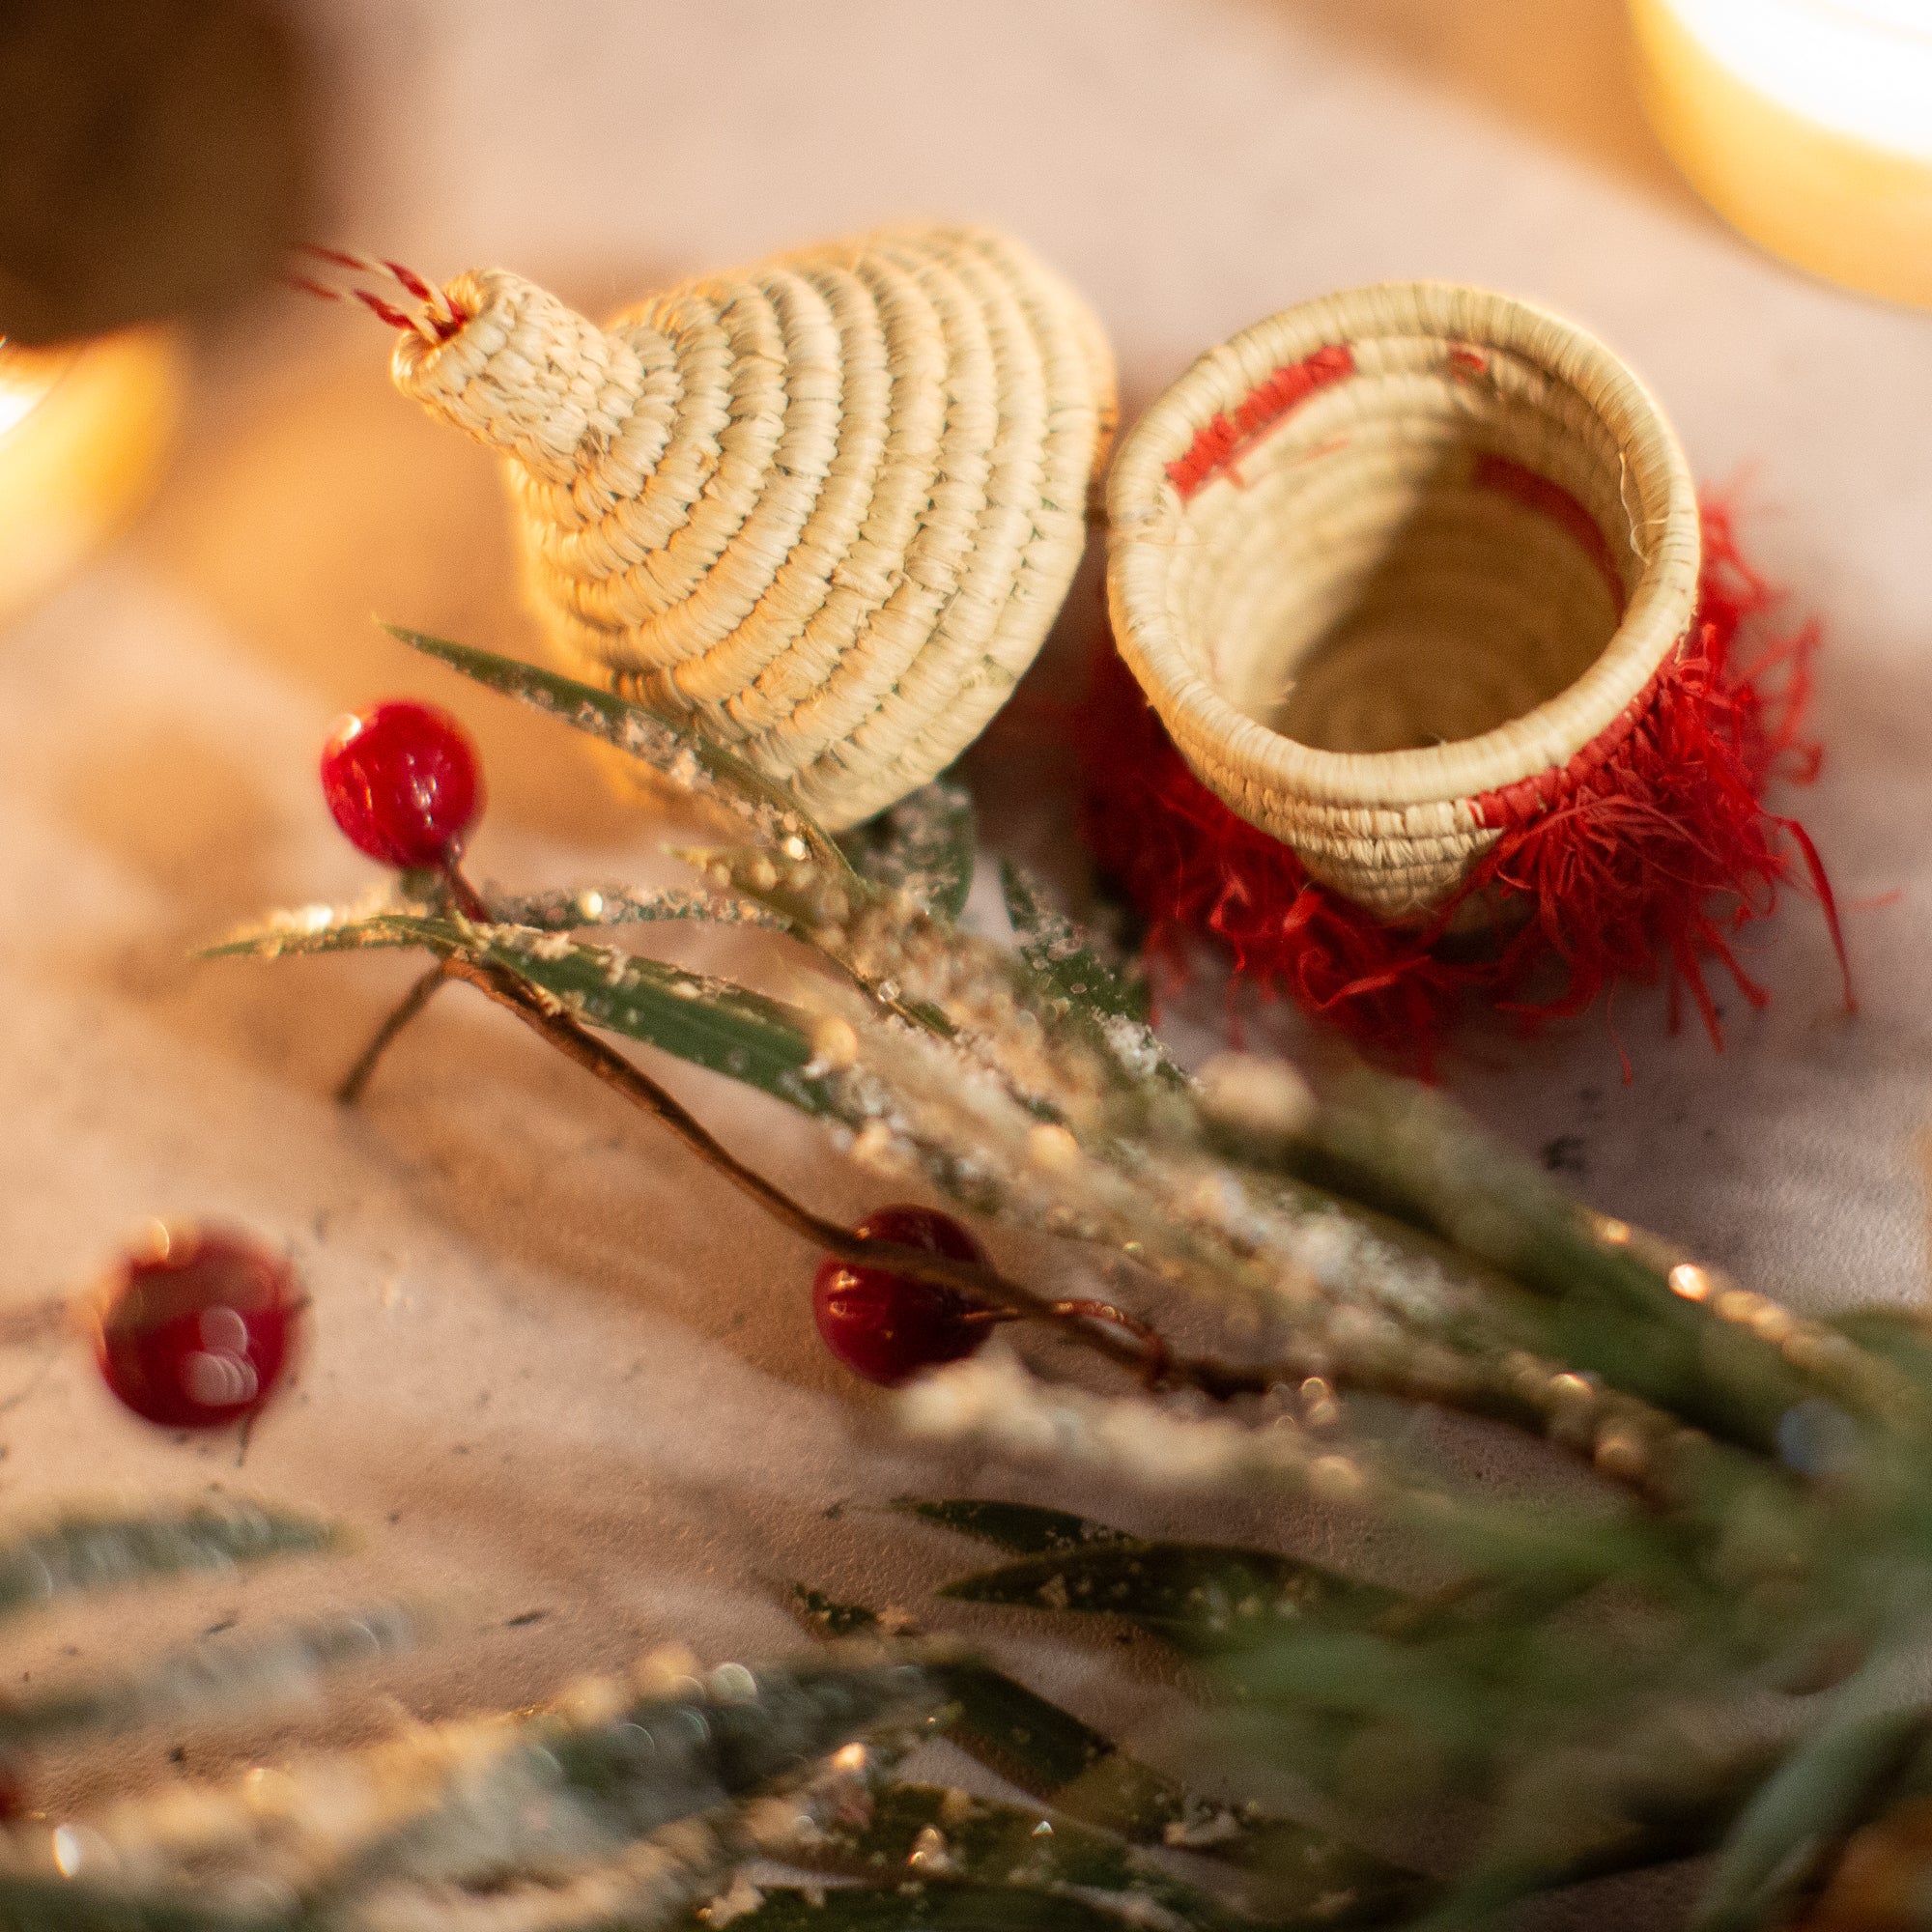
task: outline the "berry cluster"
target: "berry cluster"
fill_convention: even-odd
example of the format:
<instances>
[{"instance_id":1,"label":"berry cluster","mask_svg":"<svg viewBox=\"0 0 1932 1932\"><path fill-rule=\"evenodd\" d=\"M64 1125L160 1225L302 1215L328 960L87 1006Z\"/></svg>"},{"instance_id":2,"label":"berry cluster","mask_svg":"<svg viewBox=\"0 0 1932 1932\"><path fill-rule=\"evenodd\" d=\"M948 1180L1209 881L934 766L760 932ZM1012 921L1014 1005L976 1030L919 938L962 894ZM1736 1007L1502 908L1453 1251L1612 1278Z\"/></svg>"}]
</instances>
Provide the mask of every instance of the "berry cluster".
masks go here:
<instances>
[{"instance_id":1,"label":"berry cluster","mask_svg":"<svg viewBox=\"0 0 1932 1932\"><path fill-rule=\"evenodd\" d=\"M151 1251L125 1259L103 1304L98 1326L98 1360L109 1387L133 1412L165 1427L213 1428L252 1414L268 1400L291 1360L302 1303L287 1263L237 1234L182 1229L165 1232ZM345 720L328 738L320 762L324 795L341 830L359 850L388 866L440 870L466 895L456 864L481 809L484 787L475 749L460 724L444 712L413 701L391 701ZM813 1301L817 1328L830 1350L854 1373L883 1386L897 1386L922 1370L966 1357L983 1344L995 1317L945 1285L827 1257L815 1276ZM977 1266L986 1260L978 1239L954 1219L927 1208L901 1205L878 1208L854 1228L859 1239L914 1248Z\"/></svg>"},{"instance_id":2,"label":"berry cluster","mask_svg":"<svg viewBox=\"0 0 1932 1932\"><path fill-rule=\"evenodd\" d=\"M432 706L399 699L344 720L325 746L321 770L325 796L341 830L360 851L393 867L440 869L463 892L456 863L481 808L484 787L474 748L457 721ZM816 1272L813 1300L817 1327L829 1350L853 1372L880 1385L896 1386L921 1370L968 1356L985 1341L992 1318L952 1289L882 1268L855 1265L829 1256ZM853 1230L861 1239L913 1247L973 1264L984 1263L984 1252L970 1232L950 1217L921 1206L892 1206L874 1211Z\"/></svg>"}]
</instances>

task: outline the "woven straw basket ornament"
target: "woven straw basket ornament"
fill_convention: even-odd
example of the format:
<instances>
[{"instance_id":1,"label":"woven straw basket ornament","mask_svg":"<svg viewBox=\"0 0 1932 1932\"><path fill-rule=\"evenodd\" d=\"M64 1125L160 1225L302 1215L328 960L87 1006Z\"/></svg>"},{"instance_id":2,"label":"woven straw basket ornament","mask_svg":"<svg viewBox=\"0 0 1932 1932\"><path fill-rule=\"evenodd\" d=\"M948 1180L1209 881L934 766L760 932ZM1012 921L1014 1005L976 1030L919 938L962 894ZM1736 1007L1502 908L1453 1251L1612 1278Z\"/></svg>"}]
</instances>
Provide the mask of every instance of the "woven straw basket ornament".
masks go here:
<instances>
[{"instance_id":1,"label":"woven straw basket ornament","mask_svg":"<svg viewBox=\"0 0 1932 1932\"><path fill-rule=\"evenodd\" d=\"M1082 557L1090 485L1112 435L1115 394L1110 350L1080 297L1015 243L984 230L923 228L883 232L682 285L599 327L505 270L470 271L445 287L446 339L410 328L398 339L392 374L405 394L505 455L537 609L562 656L694 724L790 787L803 806L835 831L877 812L938 774L981 731L1037 654Z\"/></svg>"},{"instance_id":2,"label":"woven straw basket ornament","mask_svg":"<svg viewBox=\"0 0 1932 1932\"><path fill-rule=\"evenodd\" d=\"M1691 628L1699 589L1700 527L1692 482L1674 436L1646 390L1605 348L1577 327L1526 304L1468 288L1405 283L1343 294L1270 317L1201 358L1125 440L1110 480L1110 606L1119 647L1188 765L1235 812L1291 845L1310 875L1389 923L1421 924L1438 912L1503 831L1548 807L1614 752ZM1458 926L1495 911L1478 895L1456 910Z\"/></svg>"}]
</instances>

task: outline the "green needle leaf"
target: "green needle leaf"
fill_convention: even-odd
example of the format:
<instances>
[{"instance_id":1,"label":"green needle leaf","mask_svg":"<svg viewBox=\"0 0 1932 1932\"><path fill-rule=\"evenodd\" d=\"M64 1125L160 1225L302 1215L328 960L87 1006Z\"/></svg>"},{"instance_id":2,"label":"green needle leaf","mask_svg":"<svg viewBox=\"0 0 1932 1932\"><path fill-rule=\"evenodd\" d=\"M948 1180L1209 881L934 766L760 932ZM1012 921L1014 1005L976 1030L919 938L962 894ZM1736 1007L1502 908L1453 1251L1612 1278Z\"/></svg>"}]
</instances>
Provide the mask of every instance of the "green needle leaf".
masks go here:
<instances>
[{"instance_id":1,"label":"green needle leaf","mask_svg":"<svg viewBox=\"0 0 1932 1932\"><path fill-rule=\"evenodd\" d=\"M850 868L835 842L804 811L784 787L705 738L611 692L515 660L387 623L388 635L496 692L516 698L624 752L689 790L743 808L772 843L798 838L819 863L842 873Z\"/></svg>"},{"instance_id":2,"label":"green needle leaf","mask_svg":"<svg viewBox=\"0 0 1932 1932\"><path fill-rule=\"evenodd\" d=\"M682 890L650 890L614 885L511 897L488 896L493 916L501 922L551 933L622 924L683 921L777 926L781 923L758 907L707 893Z\"/></svg>"},{"instance_id":3,"label":"green needle leaf","mask_svg":"<svg viewBox=\"0 0 1932 1932\"><path fill-rule=\"evenodd\" d=\"M1778 1423L1811 1389L1775 1343L1675 1293L1668 1285L1669 1265L1621 1225L1612 1236L1532 1163L1485 1134L1452 1100L1410 1083L1358 1068L1329 1086L1304 1138L1284 1158L1296 1178L1363 1203L1445 1240L1550 1300L1553 1346L1563 1358L1730 1441L1775 1456Z\"/></svg>"},{"instance_id":4,"label":"green needle leaf","mask_svg":"<svg viewBox=\"0 0 1932 1932\"><path fill-rule=\"evenodd\" d=\"M202 1720L214 1714L309 1694L325 1671L397 1654L412 1646L416 1635L415 1620L404 1611L386 1607L356 1616L332 1617L244 1643L195 1646L175 1652L134 1677L0 1704L0 1747L22 1747L83 1729L111 1734L185 1718Z\"/></svg>"},{"instance_id":5,"label":"green needle leaf","mask_svg":"<svg viewBox=\"0 0 1932 1932\"><path fill-rule=\"evenodd\" d=\"M1145 988L1129 981L1100 957L1088 937L1047 901L1037 881L1009 860L1002 860L1001 876L1007 908L1013 926L1020 955L1051 993L1095 1015L1146 1022L1148 1008Z\"/></svg>"},{"instance_id":6,"label":"green needle leaf","mask_svg":"<svg viewBox=\"0 0 1932 1932\"><path fill-rule=\"evenodd\" d=\"M804 1071L812 1061L811 1017L804 1010L720 980L614 949L581 944L560 933L508 925L477 927L447 915L398 912L328 920L290 914L211 949L209 956L319 953L377 947L416 946L442 955L461 954L501 965L554 997L580 1019L758 1089L813 1116L841 1118L835 1087Z\"/></svg>"},{"instance_id":7,"label":"green needle leaf","mask_svg":"<svg viewBox=\"0 0 1932 1932\"><path fill-rule=\"evenodd\" d=\"M68 1516L46 1528L0 1546L0 1616L19 1613L60 1596L116 1588L145 1578L191 1571L220 1571L279 1556L320 1551L336 1542L336 1533L320 1519L243 1504L222 1507L204 1505L142 1516Z\"/></svg>"},{"instance_id":8,"label":"green needle leaf","mask_svg":"<svg viewBox=\"0 0 1932 1932\"><path fill-rule=\"evenodd\" d=\"M977 817L971 794L957 780L941 778L921 788L871 821L840 837L838 842L861 876L890 891L907 890L936 915L956 921L964 907L972 885L977 850Z\"/></svg>"},{"instance_id":9,"label":"green needle leaf","mask_svg":"<svg viewBox=\"0 0 1932 1932\"><path fill-rule=\"evenodd\" d=\"M940 1666L935 1673L959 1712L948 1735L972 1755L1023 1790L1078 1819L1140 1842L1159 1842L1169 1826L1182 1824L1187 1810L1184 1794L1158 1774L1122 1753L1111 1740L1058 1706L988 1665L967 1662Z\"/></svg>"},{"instance_id":10,"label":"green needle leaf","mask_svg":"<svg viewBox=\"0 0 1932 1932\"><path fill-rule=\"evenodd\" d=\"M200 958L245 957L272 958L365 950L426 948L435 951L463 950L463 933L452 922L425 911L384 911L365 915L319 905L276 912L197 953Z\"/></svg>"},{"instance_id":11,"label":"green needle leaf","mask_svg":"<svg viewBox=\"0 0 1932 1932\"><path fill-rule=\"evenodd\" d=\"M813 1634L832 1638L875 1634L881 1629L878 1613L864 1605L838 1603L826 1595L802 1584L793 1584L792 1611Z\"/></svg>"},{"instance_id":12,"label":"green needle leaf","mask_svg":"<svg viewBox=\"0 0 1932 1932\"><path fill-rule=\"evenodd\" d=\"M1113 1836L1031 1808L969 1796L965 1792L905 1783L882 1791L866 1824L834 1827L801 1856L810 1868L868 1880L942 1878L948 1883L1081 1889L1131 1894L1175 1915L1194 1932L1250 1924Z\"/></svg>"},{"instance_id":13,"label":"green needle leaf","mask_svg":"<svg viewBox=\"0 0 1932 1932\"><path fill-rule=\"evenodd\" d=\"M456 1883L481 1891L509 1872L617 1858L639 1838L794 1778L799 1771L882 1722L909 1719L939 1705L944 1689L917 1664L878 1661L875 1648L868 1662L826 1657L752 1670L731 1664L713 1674L712 1689L676 1696L646 1696L587 1720L566 1707L538 1716L505 1737L495 1755L446 1779L431 1808L405 1810L399 1826L355 1850L329 1879L329 1891L345 1899L390 1875ZM356 1923L355 1918L316 1913L321 1924Z\"/></svg>"},{"instance_id":14,"label":"green needle leaf","mask_svg":"<svg viewBox=\"0 0 1932 1932\"><path fill-rule=\"evenodd\" d=\"M1167 1827L1184 1819L1185 1796L1155 1773L1123 1756L1105 1736L996 1669L970 1660L929 1667L957 1713L947 1734L972 1755L1031 1795L1048 1801L1073 1816L1140 1841L1158 1841ZM824 1636L863 1634L879 1628L878 1614L865 1605L842 1603L803 1585L794 1585L792 1608L809 1629Z\"/></svg>"},{"instance_id":15,"label":"green needle leaf","mask_svg":"<svg viewBox=\"0 0 1932 1932\"><path fill-rule=\"evenodd\" d=\"M1781 1923L1810 1877L1841 1838L1859 1826L1932 1727L1932 1710L1922 1697L1900 1703L1900 1653L1889 1650L1877 1655L1836 1691L1830 1715L1759 1787L1727 1838L1690 1921L1694 1932L1747 1932Z\"/></svg>"},{"instance_id":16,"label":"green needle leaf","mask_svg":"<svg viewBox=\"0 0 1932 1932\"><path fill-rule=\"evenodd\" d=\"M1372 1624L1406 1600L1393 1591L1353 1581L1318 1565L1265 1551L1218 1546L1165 1543L1149 1545L1114 1542L1094 1544L1023 1560L949 1584L938 1594L955 1601L1119 1615L1192 1655L1212 1655L1269 1642L1289 1625L1358 1629Z\"/></svg>"},{"instance_id":17,"label":"green needle leaf","mask_svg":"<svg viewBox=\"0 0 1932 1932\"><path fill-rule=\"evenodd\" d=\"M895 1507L964 1535L985 1541L1018 1555L1044 1555L1080 1548L1091 1544L1129 1544L1139 1541L1125 1533L1065 1512L1021 1504L967 1498L922 1501L906 1498L895 1502Z\"/></svg>"},{"instance_id":18,"label":"green needle leaf","mask_svg":"<svg viewBox=\"0 0 1932 1932\"><path fill-rule=\"evenodd\" d=\"M0 1923L11 1932L281 1932L298 1924L295 1908L242 1916L211 1905L206 1896L185 1889L172 1894L138 1895L126 1890L55 1878L0 1875Z\"/></svg>"},{"instance_id":19,"label":"green needle leaf","mask_svg":"<svg viewBox=\"0 0 1932 1932\"><path fill-rule=\"evenodd\" d=\"M836 1116L839 1110L832 1085L804 1071L813 1059L809 1013L729 982L618 951L574 944L554 935L526 938L515 928L497 927L477 952L555 996L578 1017L767 1093L811 1115Z\"/></svg>"},{"instance_id":20,"label":"green needle leaf","mask_svg":"<svg viewBox=\"0 0 1932 1932\"><path fill-rule=\"evenodd\" d=\"M1419 1897L1418 1880L1326 1833L1288 1820L1201 1803L1065 1711L986 1665L957 1664L934 1672L959 1711L947 1735L980 1762L1066 1816L1137 1843L1179 1845L1235 1863L1268 1882L1270 1912L1285 1917L1311 1911L1333 1925L1381 1919L1396 1904Z\"/></svg>"},{"instance_id":21,"label":"green needle leaf","mask_svg":"<svg viewBox=\"0 0 1932 1932\"><path fill-rule=\"evenodd\" d=\"M1138 1844L1180 1846L1236 1864L1266 1886L1269 1912L1290 1924L1301 1914L1332 1925L1379 1923L1418 1903L1425 1891L1417 1877L1324 1832L1290 1820L1194 1800L1180 1787L1121 1750L1101 1733L991 1666L966 1661L928 1667L955 1710L946 1735L971 1756L1063 1815ZM795 1607L809 1628L830 1634L871 1629L877 1614L795 1585Z\"/></svg>"},{"instance_id":22,"label":"green needle leaf","mask_svg":"<svg viewBox=\"0 0 1932 1932\"><path fill-rule=\"evenodd\" d=\"M741 1932L1122 1932L1123 1918L1081 1900L1021 1888L944 1885L910 1890L877 1890L860 1887L816 1890L787 1889L764 1891L760 1904L728 1919ZM700 1932L713 1921L695 1913L686 1923Z\"/></svg>"}]
</instances>

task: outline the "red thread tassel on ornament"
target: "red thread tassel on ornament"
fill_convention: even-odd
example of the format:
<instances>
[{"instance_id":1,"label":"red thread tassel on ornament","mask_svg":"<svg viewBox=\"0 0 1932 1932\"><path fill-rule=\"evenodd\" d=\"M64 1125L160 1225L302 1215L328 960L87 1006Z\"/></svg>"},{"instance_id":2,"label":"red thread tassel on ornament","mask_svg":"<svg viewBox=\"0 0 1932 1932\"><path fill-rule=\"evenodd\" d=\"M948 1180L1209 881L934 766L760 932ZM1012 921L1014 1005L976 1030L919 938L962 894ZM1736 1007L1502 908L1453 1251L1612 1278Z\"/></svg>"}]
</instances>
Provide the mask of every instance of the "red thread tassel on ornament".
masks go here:
<instances>
[{"instance_id":1,"label":"red thread tassel on ornament","mask_svg":"<svg viewBox=\"0 0 1932 1932\"><path fill-rule=\"evenodd\" d=\"M1706 506L1700 602L1690 640L1619 724L1550 779L1478 801L1486 821L1502 835L1425 928L1393 928L1310 877L1290 847L1237 816L1190 773L1115 651L1104 650L1085 707L1083 832L1097 862L1149 923L1149 956L1184 973L1184 934L1208 933L1229 948L1235 974L1335 1024L1360 1046L1431 1077L1446 1036L1468 1002L1479 999L1514 1015L1526 1032L1588 1009L1617 979L1668 985L1673 1026L1687 993L1719 1051L1723 1034L1707 972L1717 966L1755 1009L1768 1001L1732 944L1741 927L1772 912L1781 889L1798 883L1819 899L1839 962L1848 1011L1855 1002L1833 888L1811 840L1798 821L1767 810L1762 795L1774 778L1807 783L1819 770L1820 749L1803 734L1820 629L1812 622L1741 664L1746 636L1777 601L1767 582L1739 555L1727 512ZM1511 899L1519 920L1485 939L1450 932L1457 909L1478 893Z\"/></svg>"}]
</instances>

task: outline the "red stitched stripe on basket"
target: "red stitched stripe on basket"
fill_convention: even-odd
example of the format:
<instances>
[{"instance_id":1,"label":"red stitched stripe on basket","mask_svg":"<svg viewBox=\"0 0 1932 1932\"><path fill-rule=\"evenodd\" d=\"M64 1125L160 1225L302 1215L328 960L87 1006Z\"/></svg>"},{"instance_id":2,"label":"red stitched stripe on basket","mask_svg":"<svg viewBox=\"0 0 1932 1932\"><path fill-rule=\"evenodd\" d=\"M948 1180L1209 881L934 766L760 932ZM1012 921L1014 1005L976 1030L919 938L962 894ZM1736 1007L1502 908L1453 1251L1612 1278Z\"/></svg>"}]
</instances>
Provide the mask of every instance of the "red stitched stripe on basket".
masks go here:
<instances>
[{"instance_id":1,"label":"red stitched stripe on basket","mask_svg":"<svg viewBox=\"0 0 1932 1932\"><path fill-rule=\"evenodd\" d=\"M1520 824L1575 790L1612 755L1655 698L1660 682L1680 656L1681 639L1644 689L1600 735L1579 750L1562 768L1538 773L1510 786L1483 794L1471 802L1480 823L1492 829ZM1477 457L1472 477L1476 486L1500 493L1558 524L1592 558L1609 588L1620 619L1626 607L1626 594L1608 545L1598 524L1572 493L1525 466L1499 454L1486 453Z\"/></svg>"},{"instance_id":2,"label":"red stitched stripe on basket","mask_svg":"<svg viewBox=\"0 0 1932 1932\"><path fill-rule=\"evenodd\" d=\"M1356 365L1352 352L1346 344L1321 348L1302 361L1278 368L1237 406L1232 417L1219 412L1197 434L1186 454L1167 466L1167 473L1183 501L1232 463L1237 452L1317 391L1353 375Z\"/></svg>"},{"instance_id":3,"label":"red stitched stripe on basket","mask_svg":"<svg viewBox=\"0 0 1932 1932\"><path fill-rule=\"evenodd\" d=\"M1472 479L1477 487L1507 496L1556 523L1574 539L1597 566L1610 588L1619 619L1625 611L1626 593L1607 541L1594 518L1575 496L1561 486L1510 458L1490 452L1477 457Z\"/></svg>"},{"instance_id":4,"label":"red stitched stripe on basket","mask_svg":"<svg viewBox=\"0 0 1932 1932\"><path fill-rule=\"evenodd\" d=\"M1661 684L1679 661L1685 640L1680 639L1642 691L1599 735L1577 751L1563 767L1540 772L1511 785L1481 794L1469 801L1478 823L1487 829L1507 829L1523 823L1577 789L1614 754L1657 697Z\"/></svg>"}]
</instances>

